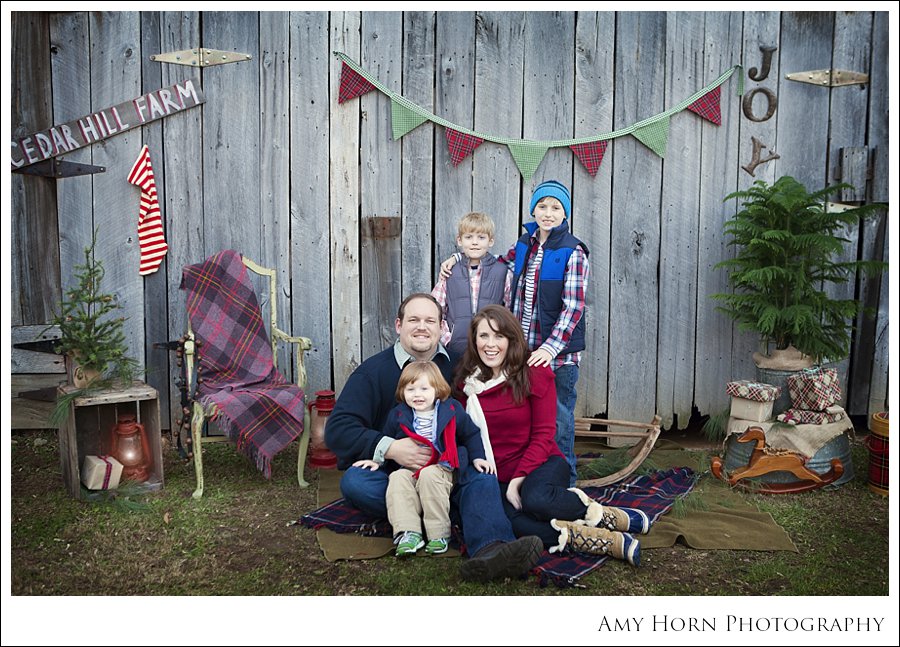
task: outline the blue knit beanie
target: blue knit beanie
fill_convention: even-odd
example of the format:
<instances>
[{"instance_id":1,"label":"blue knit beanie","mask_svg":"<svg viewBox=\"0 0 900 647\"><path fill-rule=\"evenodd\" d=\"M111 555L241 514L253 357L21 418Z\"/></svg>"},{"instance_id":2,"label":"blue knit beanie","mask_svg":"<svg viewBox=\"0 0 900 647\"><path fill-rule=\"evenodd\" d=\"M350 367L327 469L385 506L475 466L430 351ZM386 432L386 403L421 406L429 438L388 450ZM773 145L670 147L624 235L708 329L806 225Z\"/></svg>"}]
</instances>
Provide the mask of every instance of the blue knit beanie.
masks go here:
<instances>
[{"instance_id":1,"label":"blue knit beanie","mask_svg":"<svg viewBox=\"0 0 900 647\"><path fill-rule=\"evenodd\" d=\"M529 212L532 216L537 203L545 197L553 197L561 202L567 219L571 214L571 198L569 190L563 184L554 180L549 180L542 183L535 188L531 200Z\"/></svg>"}]
</instances>

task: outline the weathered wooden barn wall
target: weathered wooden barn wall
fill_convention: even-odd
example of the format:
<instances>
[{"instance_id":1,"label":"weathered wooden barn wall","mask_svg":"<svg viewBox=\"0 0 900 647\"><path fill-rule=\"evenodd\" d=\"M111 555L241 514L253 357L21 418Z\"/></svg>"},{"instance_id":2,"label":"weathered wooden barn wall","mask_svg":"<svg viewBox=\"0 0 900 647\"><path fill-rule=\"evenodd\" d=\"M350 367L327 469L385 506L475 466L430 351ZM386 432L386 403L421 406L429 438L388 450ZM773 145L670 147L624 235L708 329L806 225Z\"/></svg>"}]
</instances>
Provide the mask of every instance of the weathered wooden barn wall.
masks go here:
<instances>
[{"instance_id":1,"label":"weathered wooden barn wall","mask_svg":"<svg viewBox=\"0 0 900 647\"><path fill-rule=\"evenodd\" d=\"M289 329L315 341L309 357L310 388L340 388L357 363L394 340L393 315L402 295L431 288L437 263L454 250L455 221L469 209L489 212L497 222L496 252L514 242L533 185L557 178L573 187L573 231L590 246L589 343L579 383L579 413L645 420L658 411L667 424L725 408L724 382L753 376L753 341L716 310L708 294L727 289L726 275L712 267L730 254L721 230L736 204L722 202L726 193L788 173L815 189L842 178L854 178L861 190L843 199L887 202L888 17L886 13L592 12L149 12L12 14L12 136L23 136L187 79L198 79L207 103L74 152L66 159L106 166L106 173L58 180L12 174L12 326L47 322L95 227L108 289L116 292L128 318L129 347L148 367L148 381L161 389L164 420L175 418L174 360L152 343L178 337L185 328L184 295L178 290L181 267L229 247L280 271L279 316ZM391 137L390 100L378 92L338 105L339 67L331 51L342 50L394 91L453 123L496 135L547 140L586 136L626 126L667 109L741 62L750 103L743 111L735 76L722 87L723 124L719 128L686 111L672 117L666 157L661 159L631 136L613 140L594 179L567 149L551 149L532 180L524 183L506 147L487 142L455 168L450 162L443 128L426 123L396 142ZM887 276L849 284L838 293L858 296L878 310L877 320L860 322L850 366L849 404L854 414L885 408L887 389ZM170 250L159 272L140 278L136 226L139 192L125 177L143 144L150 145ZM150 61L150 55L199 46L248 53L251 60L200 69ZM869 83L832 89L784 80L787 73L828 68L868 73ZM885 219L849 232L848 256L888 257ZM751 137L761 143L760 157L779 156L746 173L755 149ZM767 73L763 68L763 48L775 48Z\"/></svg>"}]
</instances>

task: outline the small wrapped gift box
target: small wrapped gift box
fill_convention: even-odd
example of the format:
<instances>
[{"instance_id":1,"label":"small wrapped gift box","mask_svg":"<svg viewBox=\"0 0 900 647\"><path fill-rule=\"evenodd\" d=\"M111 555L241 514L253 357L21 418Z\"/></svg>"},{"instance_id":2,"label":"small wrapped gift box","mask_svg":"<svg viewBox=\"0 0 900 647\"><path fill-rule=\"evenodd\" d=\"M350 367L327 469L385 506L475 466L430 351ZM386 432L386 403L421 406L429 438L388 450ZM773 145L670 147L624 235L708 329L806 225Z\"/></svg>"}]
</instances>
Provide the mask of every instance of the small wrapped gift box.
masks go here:
<instances>
[{"instance_id":1,"label":"small wrapped gift box","mask_svg":"<svg viewBox=\"0 0 900 647\"><path fill-rule=\"evenodd\" d=\"M814 367L795 373L787 378L788 389L794 409L802 409L810 411L823 411L838 402L841 397L841 388L836 369L831 368Z\"/></svg>"},{"instance_id":2,"label":"small wrapped gift box","mask_svg":"<svg viewBox=\"0 0 900 647\"><path fill-rule=\"evenodd\" d=\"M111 456L105 456L87 455L81 471L81 481L88 490L112 490L117 488L124 466L115 458Z\"/></svg>"},{"instance_id":3,"label":"small wrapped gift box","mask_svg":"<svg viewBox=\"0 0 900 647\"><path fill-rule=\"evenodd\" d=\"M830 407L825 411L813 411L794 408L787 410L777 416L777 421L793 425L806 424L821 425L838 421L843 419L844 415L843 409L839 407Z\"/></svg>"},{"instance_id":4,"label":"small wrapped gift box","mask_svg":"<svg viewBox=\"0 0 900 647\"><path fill-rule=\"evenodd\" d=\"M780 387L748 380L729 382L726 386L726 393L732 396L731 405L731 416L739 419L758 422L762 422L771 419L774 403L781 391Z\"/></svg>"}]
</instances>

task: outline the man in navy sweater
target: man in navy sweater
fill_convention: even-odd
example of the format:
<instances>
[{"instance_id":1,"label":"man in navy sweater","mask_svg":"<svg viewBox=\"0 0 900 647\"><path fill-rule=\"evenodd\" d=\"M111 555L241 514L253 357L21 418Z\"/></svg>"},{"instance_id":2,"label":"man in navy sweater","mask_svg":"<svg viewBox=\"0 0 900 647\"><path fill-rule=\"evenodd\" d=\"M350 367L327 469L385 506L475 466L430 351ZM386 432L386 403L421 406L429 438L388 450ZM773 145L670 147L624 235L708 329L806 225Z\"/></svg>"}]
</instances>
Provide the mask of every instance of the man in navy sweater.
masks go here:
<instances>
[{"instance_id":1,"label":"man in navy sweater","mask_svg":"<svg viewBox=\"0 0 900 647\"><path fill-rule=\"evenodd\" d=\"M375 471L351 466L356 460L367 459L381 464L388 460L414 471L424 466L430 457L430 451L410 438L393 439L382 432L387 415L395 403L395 392L401 371L406 362L416 359L431 360L437 365L448 382L452 383L451 359L440 343L442 309L430 294L418 293L409 296L401 303L395 324L399 339L394 345L367 359L351 374L340 395L326 425L326 444L338 456L338 467L346 470L341 482L341 493L356 507L371 514L387 518L385 495L389 474L384 468ZM535 565L543 549L541 539L531 536L516 539L502 506L502 500L496 476L479 472L470 465L460 476L451 496L451 505L458 511L468 552L472 557L461 564L460 573L464 580L484 581L525 574Z\"/></svg>"}]
</instances>

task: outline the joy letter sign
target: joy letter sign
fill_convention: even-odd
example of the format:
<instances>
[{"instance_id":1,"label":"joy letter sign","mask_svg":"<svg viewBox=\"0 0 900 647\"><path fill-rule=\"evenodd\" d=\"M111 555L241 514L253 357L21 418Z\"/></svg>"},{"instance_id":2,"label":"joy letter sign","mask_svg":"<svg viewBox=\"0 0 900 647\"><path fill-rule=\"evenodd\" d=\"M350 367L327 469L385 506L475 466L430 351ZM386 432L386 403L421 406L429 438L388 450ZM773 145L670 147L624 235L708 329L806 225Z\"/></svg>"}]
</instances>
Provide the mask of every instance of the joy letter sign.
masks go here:
<instances>
[{"instance_id":1,"label":"joy letter sign","mask_svg":"<svg viewBox=\"0 0 900 647\"><path fill-rule=\"evenodd\" d=\"M186 80L86 116L12 141L12 170L17 169L79 149L131 129L199 105L205 100L193 81Z\"/></svg>"}]
</instances>

